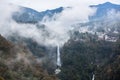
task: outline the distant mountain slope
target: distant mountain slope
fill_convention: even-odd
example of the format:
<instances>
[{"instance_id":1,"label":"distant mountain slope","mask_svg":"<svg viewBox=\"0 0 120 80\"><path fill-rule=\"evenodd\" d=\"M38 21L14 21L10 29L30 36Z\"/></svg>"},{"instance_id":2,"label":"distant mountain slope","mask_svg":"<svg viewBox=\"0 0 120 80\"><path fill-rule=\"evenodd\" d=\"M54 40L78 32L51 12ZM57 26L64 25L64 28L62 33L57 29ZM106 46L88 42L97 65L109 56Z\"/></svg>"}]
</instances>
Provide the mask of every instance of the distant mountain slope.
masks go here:
<instances>
[{"instance_id":1,"label":"distant mountain slope","mask_svg":"<svg viewBox=\"0 0 120 80\"><path fill-rule=\"evenodd\" d=\"M104 39L110 41L116 41L118 39L120 32L119 34L120 30L120 16L119 18L120 14L120 5L113 4L109 2L108 2L101 4L97 5L93 5L89 6L92 8L96 8L97 9L95 14L94 15L89 17L89 21L88 22L75 24L74 27L75 31L79 31L80 33L84 33L86 32L94 34L97 34L99 38L100 39Z\"/></svg>"},{"instance_id":2,"label":"distant mountain slope","mask_svg":"<svg viewBox=\"0 0 120 80\"><path fill-rule=\"evenodd\" d=\"M116 12L120 11L120 5L115 4L108 2L105 3L97 5L93 5L89 6L92 8L97 8L96 12L92 17L91 15L90 20L101 18L105 17L109 12L109 11L114 10Z\"/></svg>"},{"instance_id":3,"label":"distant mountain slope","mask_svg":"<svg viewBox=\"0 0 120 80\"><path fill-rule=\"evenodd\" d=\"M60 13L65 9L63 7L55 8L57 9L48 10L40 12L39 12L35 10L30 8L24 7L19 6L20 10L14 13L13 16L12 16L15 21L25 23L37 23L37 22L42 20L45 16L51 17L55 15L56 14ZM120 5L115 4L108 2L105 3L96 5L90 5L91 8L97 8L96 13L92 16L89 17L90 20L94 20L103 18L112 10L114 10L116 12L120 11Z\"/></svg>"},{"instance_id":4,"label":"distant mountain slope","mask_svg":"<svg viewBox=\"0 0 120 80\"><path fill-rule=\"evenodd\" d=\"M48 10L40 12L37 11L30 8L22 7L20 5L19 9L20 7L20 10L12 14L14 15L12 16L13 18L16 22L29 23L36 23L40 21L46 16L51 17L58 13L62 12L64 8L62 7L57 8L52 10Z\"/></svg>"}]
</instances>

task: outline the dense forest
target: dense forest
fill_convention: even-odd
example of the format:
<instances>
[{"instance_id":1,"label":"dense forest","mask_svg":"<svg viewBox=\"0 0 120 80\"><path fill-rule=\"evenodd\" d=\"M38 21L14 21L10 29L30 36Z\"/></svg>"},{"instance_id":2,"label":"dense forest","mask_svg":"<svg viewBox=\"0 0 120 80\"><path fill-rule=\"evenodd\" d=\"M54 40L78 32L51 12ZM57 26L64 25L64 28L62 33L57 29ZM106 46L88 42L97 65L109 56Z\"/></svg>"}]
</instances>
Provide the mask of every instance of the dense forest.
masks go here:
<instances>
[{"instance_id":1,"label":"dense forest","mask_svg":"<svg viewBox=\"0 0 120 80\"><path fill-rule=\"evenodd\" d=\"M62 65L63 65L61 69L63 71L58 75L61 79L62 80L92 80L92 75L95 74L95 80L119 80L120 78L120 53L119 47L120 49L120 41L118 38L117 42L112 42L104 40L98 40L96 36L97 35L91 35L87 33L82 34L78 33L77 35L82 36L82 41L81 38L76 41L75 40L75 36L68 41L64 46L62 49L61 54L62 52ZM78 36L77 37L78 39Z\"/></svg>"},{"instance_id":2,"label":"dense forest","mask_svg":"<svg viewBox=\"0 0 120 80\"><path fill-rule=\"evenodd\" d=\"M52 47L48 49L48 47L38 45L37 43L29 39L23 39L25 38L19 39L26 42L26 45L20 42L19 41L20 40L15 40L13 37L9 38L10 41L7 40L1 36L0 37L0 77L1 75L0 79L3 80L40 80L58 80L58 78L62 80L92 80L93 75L95 75L95 80L119 80L120 78L120 41L119 37L118 40L116 42L108 41L103 38L104 39L99 39L97 35L96 34L84 33L80 33L76 31L71 36L71 37L64 45L60 50L61 56L62 65L60 74L55 75L54 73L56 66L52 60L56 60L51 58L50 57L47 53L49 52L54 53L56 52L56 48L54 47ZM42 62L37 61L38 58L43 58L41 57L45 57ZM18 41L19 42L14 43L12 43L16 41ZM41 53L36 53L36 52L40 52Z\"/></svg>"},{"instance_id":3,"label":"dense forest","mask_svg":"<svg viewBox=\"0 0 120 80\"><path fill-rule=\"evenodd\" d=\"M49 73L44 69L42 67L41 63L37 61L35 56L33 55L32 54L27 47L21 44L15 44L7 40L3 37L0 34L0 80L58 80L58 78L54 75L47 74Z\"/></svg>"}]
</instances>

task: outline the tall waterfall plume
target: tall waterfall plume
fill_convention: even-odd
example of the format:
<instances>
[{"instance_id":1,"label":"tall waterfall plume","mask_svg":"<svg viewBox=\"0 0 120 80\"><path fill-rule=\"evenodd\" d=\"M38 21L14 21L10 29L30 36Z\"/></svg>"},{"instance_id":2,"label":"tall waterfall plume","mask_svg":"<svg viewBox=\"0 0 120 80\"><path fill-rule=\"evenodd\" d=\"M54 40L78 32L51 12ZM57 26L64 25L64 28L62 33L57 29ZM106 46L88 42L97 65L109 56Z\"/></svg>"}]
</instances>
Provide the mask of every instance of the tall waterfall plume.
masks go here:
<instances>
[{"instance_id":1,"label":"tall waterfall plume","mask_svg":"<svg viewBox=\"0 0 120 80\"><path fill-rule=\"evenodd\" d=\"M95 80L95 75L93 73L92 80Z\"/></svg>"},{"instance_id":2,"label":"tall waterfall plume","mask_svg":"<svg viewBox=\"0 0 120 80\"><path fill-rule=\"evenodd\" d=\"M61 63L60 52L60 48L58 44L57 46L57 66L60 67L61 67Z\"/></svg>"},{"instance_id":3,"label":"tall waterfall plume","mask_svg":"<svg viewBox=\"0 0 120 80\"><path fill-rule=\"evenodd\" d=\"M59 74L61 72L60 67L61 67L61 63L60 52L60 47L58 43L57 48L57 64L56 62L57 67L55 71L55 74Z\"/></svg>"}]
</instances>

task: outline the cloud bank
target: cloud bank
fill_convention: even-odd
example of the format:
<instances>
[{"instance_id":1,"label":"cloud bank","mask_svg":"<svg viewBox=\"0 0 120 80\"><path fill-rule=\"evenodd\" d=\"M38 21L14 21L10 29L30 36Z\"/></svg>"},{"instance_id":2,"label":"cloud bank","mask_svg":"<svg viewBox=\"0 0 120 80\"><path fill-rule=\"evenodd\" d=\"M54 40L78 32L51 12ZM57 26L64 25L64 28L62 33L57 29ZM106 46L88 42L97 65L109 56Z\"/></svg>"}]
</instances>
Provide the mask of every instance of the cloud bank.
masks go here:
<instances>
[{"instance_id":1,"label":"cloud bank","mask_svg":"<svg viewBox=\"0 0 120 80\"><path fill-rule=\"evenodd\" d=\"M14 34L18 34L18 35L23 37L26 38L30 38L34 40L40 44L45 45L50 45L57 46L55 45L59 44L63 45L69 38L69 34L68 33L71 28L70 29L71 24L75 23L77 21L83 21L88 19L88 15L93 11L85 5L81 3L81 10L80 8L76 6L77 7L70 6L73 8L66 8L61 14L57 14L52 18L56 18L55 22L54 20L49 20L49 18L46 18L46 21L43 20L42 22L39 22L46 25L45 30L46 31L39 29L38 29L37 25L33 24L21 24L17 23L14 21L13 21L11 17L13 12L17 11L17 10L19 11L20 10L16 7L10 4L9 5L7 0L6 1L2 1L3 6L2 4L0 7L0 11L3 12L2 17L0 20L0 34L4 35L6 37L10 36ZM80 11L83 9L84 7L84 11ZM78 5L80 4L75 4Z\"/></svg>"},{"instance_id":2,"label":"cloud bank","mask_svg":"<svg viewBox=\"0 0 120 80\"><path fill-rule=\"evenodd\" d=\"M1 13L0 24L0 34L1 34L6 37L11 36L14 34L18 35L25 38L29 38L35 41L39 44L48 46L49 45L56 46L58 44L62 46L69 38L70 37L69 33L72 29L71 25L72 25L79 22L79 23L88 21L88 16L92 15L96 11L93 9L89 8L89 5L93 3L94 4L99 3L97 2L101 3L105 1L101 0L93 0L93 2L91 2L87 0L81 1L79 0L75 2L76 1L70 0L71 1L63 0L51 0L49 4L45 2L48 2L48 0L35 0L27 1L20 0L22 1L15 0L11 1L3 0L0 2L4 5L0 5L0 11L4 13ZM27 5L33 8L35 8L31 6L39 5L37 4L41 5L34 9L40 8L39 9L41 8L41 10L49 9L56 8L59 6L64 6L69 7L71 8L65 8L63 12L59 14L54 15L54 17L52 17L56 19L57 20L51 19L50 19L47 17L41 22L40 23L36 25L37 24L22 24L16 23L16 22L12 20L11 16L13 12L19 10L20 9L15 6L7 3L12 3L26 6ZM44 29L39 29L37 25L41 25L39 24L43 24L45 25ZM43 3L47 7L43 7L45 9L42 9ZM52 7L51 5L54 3L54 4ZM111 1L113 0L109 0Z\"/></svg>"}]
</instances>

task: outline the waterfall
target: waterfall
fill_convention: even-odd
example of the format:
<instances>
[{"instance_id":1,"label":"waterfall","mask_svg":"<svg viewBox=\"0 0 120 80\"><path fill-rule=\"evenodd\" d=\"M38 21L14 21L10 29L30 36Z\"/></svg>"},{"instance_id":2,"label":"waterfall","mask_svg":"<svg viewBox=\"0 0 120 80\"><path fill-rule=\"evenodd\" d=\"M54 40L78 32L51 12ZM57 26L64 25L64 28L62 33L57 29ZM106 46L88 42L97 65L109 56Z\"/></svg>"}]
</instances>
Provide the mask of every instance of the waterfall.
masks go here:
<instances>
[{"instance_id":1,"label":"waterfall","mask_svg":"<svg viewBox=\"0 0 120 80\"><path fill-rule=\"evenodd\" d=\"M55 74L59 74L61 72L60 67L61 67L61 63L60 52L60 48L58 44L57 46L57 69L55 70Z\"/></svg>"},{"instance_id":2,"label":"waterfall","mask_svg":"<svg viewBox=\"0 0 120 80\"><path fill-rule=\"evenodd\" d=\"M58 44L57 46L57 66L60 67L61 67L61 63L60 54L60 49Z\"/></svg>"},{"instance_id":3,"label":"waterfall","mask_svg":"<svg viewBox=\"0 0 120 80\"><path fill-rule=\"evenodd\" d=\"M95 75L93 73L92 80L95 80Z\"/></svg>"}]
</instances>

